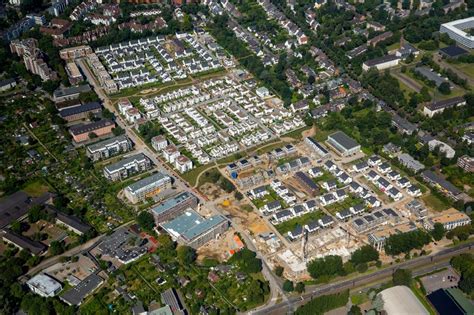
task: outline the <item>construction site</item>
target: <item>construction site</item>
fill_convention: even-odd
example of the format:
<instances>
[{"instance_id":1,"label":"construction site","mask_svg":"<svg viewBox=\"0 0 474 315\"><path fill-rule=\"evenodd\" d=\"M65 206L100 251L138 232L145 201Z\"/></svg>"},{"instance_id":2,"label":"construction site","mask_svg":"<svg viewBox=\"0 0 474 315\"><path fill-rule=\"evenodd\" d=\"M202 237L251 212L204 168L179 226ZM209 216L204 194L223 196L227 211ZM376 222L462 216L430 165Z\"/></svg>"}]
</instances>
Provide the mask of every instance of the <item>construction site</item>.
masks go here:
<instances>
[{"instance_id":1,"label":"construction site","mask_svg":"<svg viewBox=\"0 0 474 315\"><path fill-rule=\"evenodd\" d=\"M219 169L222 175L233 182L236 187L244 196L243 201L230 200L224 205L220 202L215 205L220 212L231 216L238 225L247 229L259 251L265 255L267 263L272 267L279 265L285 267L285 277L297 281L310 278L305 266L309 261L329 255L338 255L347 261L355 250L366 244L371 245L380 251L380 258L383 263L389 263L394 259L384 254L384 242L391 235L426 227L436 214L421 201L421 194L416 181L377 156L366 157L355 142L348 150L350 154L336 152L333 144L318 143L314 139L306 138L302 142L276 144L260 154L246 156Z\"/></svg>"}]
</instances>

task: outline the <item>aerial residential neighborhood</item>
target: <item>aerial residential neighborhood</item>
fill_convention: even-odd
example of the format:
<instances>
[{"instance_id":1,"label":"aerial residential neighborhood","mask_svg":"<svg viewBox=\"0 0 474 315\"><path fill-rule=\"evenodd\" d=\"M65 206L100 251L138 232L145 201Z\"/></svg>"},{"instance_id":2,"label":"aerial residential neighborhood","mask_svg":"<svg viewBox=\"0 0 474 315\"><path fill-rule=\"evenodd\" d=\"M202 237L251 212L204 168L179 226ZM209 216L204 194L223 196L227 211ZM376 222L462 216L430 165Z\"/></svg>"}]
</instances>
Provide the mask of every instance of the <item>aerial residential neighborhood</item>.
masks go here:
<instances>
[{"instance_id":1,"label":"aerial residential neighborhood","mask_svg":"<svg viewBox=\"0 0 474 315\"><path fill-rule=\"evenodd\" d=\"M474 235L474 5L473 1L219 0L187 1L9 0L0 5L0 88L2 144L0 152L0 276L1 314L301 314L441 314L474 314Z\"/></svg>"}]
</instances>

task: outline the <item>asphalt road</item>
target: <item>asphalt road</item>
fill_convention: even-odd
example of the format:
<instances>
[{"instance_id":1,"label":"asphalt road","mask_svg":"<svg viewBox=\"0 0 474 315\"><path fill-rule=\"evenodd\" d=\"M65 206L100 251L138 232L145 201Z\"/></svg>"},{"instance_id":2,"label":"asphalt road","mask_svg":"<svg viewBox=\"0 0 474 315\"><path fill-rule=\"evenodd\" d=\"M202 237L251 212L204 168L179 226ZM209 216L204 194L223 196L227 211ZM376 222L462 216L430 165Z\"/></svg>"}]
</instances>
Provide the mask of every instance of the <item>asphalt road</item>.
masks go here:
<instances>
[{"instance_id":1,"label":"asphalt road","mask_svg":"<svg viewBox=\"0 0 474 315\"><path fill-rule=\"evenodd\" d=\"M300 296L290 297L289 303L281 303L261 309L252 314L284 314L293 313L298 306L302 305L316 297L323 295L336 293L348 289L356 288L391 276L394 271L401 268L406 269L411 269L425 265L429 265L422 273L427 273L447 266L446 259L451 257L471 250L473 243L468 243L455 247L446 249L432 256L425 256L410 260L375 272L370 274L360 276L349 280L345 280L333 283L326 284L313 287L309 292ZM436 263L442 261L439 265Z\"/></svg>"}]
</instances>

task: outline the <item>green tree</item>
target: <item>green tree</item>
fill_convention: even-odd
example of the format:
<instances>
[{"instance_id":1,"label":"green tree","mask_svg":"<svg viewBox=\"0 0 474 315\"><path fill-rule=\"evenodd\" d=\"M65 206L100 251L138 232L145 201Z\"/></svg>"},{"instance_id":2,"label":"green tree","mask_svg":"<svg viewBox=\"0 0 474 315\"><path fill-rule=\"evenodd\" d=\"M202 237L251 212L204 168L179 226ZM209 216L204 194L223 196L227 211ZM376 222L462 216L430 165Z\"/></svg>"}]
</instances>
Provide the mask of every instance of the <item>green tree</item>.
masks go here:
<instances>
[{"instance_id":1,"label":"green tree","mask_svg":"<svg viewBox=\"0 0 474 315\"><path fill-rule=\"evenodd\" d=\"M294 291L294 287L293 282L289 280L285 280L282 287L285 292L292 292Z\"/></svg>"},{"instance_id":2,"label":"green tree","mask_svg":"<svg viewBox=\"0 0 474 315\"><path fill-rule=\"evenodd\" d=\"M449 83L448 82L445 82L441 83L438 87L439 92L440 92L445 95L449 95L451 92L451 88Z\"/></svg>"},{"instance_id":3,"label":"green tree","mask_svg":"<svg viewBox=\"0 0 474 315\"><path fill-rule=\"evenodd\" d=\"M350 260L354 265L358 265L363 263L367 263L373 261L377 261L379 258L379 254L377 250L373 247L370 245L365 245L363 246L352 253Z\"/></svg>"},{"instance_id":4,"label":"green tree","mask_svg":"<svg viewBox=\"0 0 474 315\"><path fill-rule=\"evenodd\" d=\"M242 200L244 196L243 195L243 194L236 190L234 194L235 198L239 201Z\"/></svg>"},{"instance_id":5,"label":"green tree","mask_svg":"<svg viewBox=\"0 0 474 315\"><path fill-rule=\"evenodd\" d=\"M439 241L443 238L445 234L445 230L443 224L442 224L438 222L436 223L435 223L432 232L431 230L431 234L433 238L435 241Z\"/></svg>"},{"instance_id":6,"label":"green tree","mask_svg":"<svg viewBox=\"0 0 474 315\"><path fill-rule=\"evenodd\" d=\"M240 251L236 253L229 259L229 263L236 265L241 271L248 273L259 273L262 269L262 263L260 259L256 258L256 253L252 251L247 248L245 248Z\"/></svg>"},{"instance_id":7,"label":"green tree","mask_svg":"<svg viewBox=\"0 0 474 315\"><path fill-rule=\"evenodd\" d=\"M275 274L279 277L281 277L283 275L284 269L282 266L276 266L275 269Z\"/></svg>"},{"instance_id":8,"label":"green tree","mask_svg":"<svg viewBox=\"0 0 474 315\"><path fill-rule=\"evenodd\" d=\"M344 271L342 259L340 256L331 255L321 258L314 259L314 260L308 263L307 268L310 275L315 279L320 279L321 277L326 278L338 275L344 275Z\"/></svg>"},{"instance_id":9,"label":"green tree","mask_svg":"<svg viewBox=\"0 0 474 315\"><path fill-rule=\"evenodd\" d=\"M392 277L392 281L394 285L401 285L410 286L412 282L412 274L410 270L402 269L398 269L393 273Z\"/></svg>"},{"instance_id":10,"label":"green tree","mask_svg":"<svg viewBox=\"0 0 474 315\"><path fill-rule=\"evenodd\" d=\"M362 315L362 312L359 306L357 305L352 305L350 311L349 309L348 315Z\"/></svg>"},{"instance_id":11,"label":"green tree","mask_svg":"<svg viewBox=\"0 0 474 315\"><path fill-rule=\"evenodd\" d=\"M180 262L183 266L187 266L193 264L196 259L197 256L196 251L194 248L187 246L179 246L177 249L177 257Z\"/></svg>"},{"instance_id":12,"label":"green tree","mask_svg":"<svg viewBox=\"0 0 474 315\"><path fill-rule=\"evenodd\" d=\"M65 249L65 245L63 241L52 241L49 248L49 253L53 256L59 255L63 253Z\"/></svg>"},{"instance_id":13,"label":"green tree","mask_svg":"<svg viewBox=\"0 0 474 315\"><path fill-rule=\"evenodd\" d=\"M155 225L155 222L152 214L146 211L142 211L138 216L137 218L137 222L141 228L147 231L152 231Z\"/></svg>"},{"instance_id":14,"label":"green tree","mask_svg":"<svg viewBox=\"0 0 474 315\"><path fill-rule=\"evenodd\" d=\"M305 284L302 282L298 282L295 287L295 291L299 293L303 293L305 290Z\"/></svg>"},{"instance_id":15,"label":"green tree","mask_svg":"<svg viewBox=\"0 0 474 315\"><path fill-rule=\"evenodd\" d=\"M20 222L16 220L15 220L11 223L10 228L13 232L18 233L20 234L22 231L22 226Z\"/></svg>"},{"instance_id":16,"label":"green tree","mask_svg":"<svg viewBox=\"0 0 474 315\"><path fill-rule=\"evenodd\" d=\"M28 212L28 220L30 223L34 223L44 218L43 212L43 208L39 205L35 205L31 207Z\"/></svg>"}]
</instances>

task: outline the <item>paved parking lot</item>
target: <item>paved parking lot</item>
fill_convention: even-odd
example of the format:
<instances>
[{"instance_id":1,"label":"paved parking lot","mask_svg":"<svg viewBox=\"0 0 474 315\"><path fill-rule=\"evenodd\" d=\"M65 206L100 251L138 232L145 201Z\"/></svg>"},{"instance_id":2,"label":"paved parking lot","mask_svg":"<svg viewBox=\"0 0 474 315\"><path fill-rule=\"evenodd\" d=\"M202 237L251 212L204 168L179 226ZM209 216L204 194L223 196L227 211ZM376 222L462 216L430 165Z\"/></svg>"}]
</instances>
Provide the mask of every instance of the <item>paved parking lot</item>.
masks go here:
<instances>
[{"instance_id":1,"label":"paved parking lot","mask_svg":"<svg viewBox=\"0 0 474 315\"><path fill-rule=\"evenodd\" d=\"M460 276L450 267L446 270L442 271L435 274L429 275L421 278L422 283L426 291L427 295L439 289L448 288L455 286L457 286Z\"/></svg>"}]
</instances>

